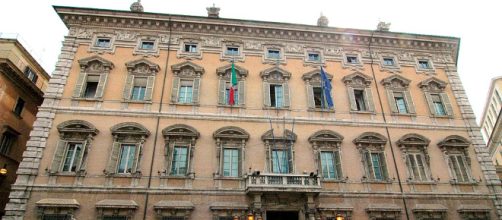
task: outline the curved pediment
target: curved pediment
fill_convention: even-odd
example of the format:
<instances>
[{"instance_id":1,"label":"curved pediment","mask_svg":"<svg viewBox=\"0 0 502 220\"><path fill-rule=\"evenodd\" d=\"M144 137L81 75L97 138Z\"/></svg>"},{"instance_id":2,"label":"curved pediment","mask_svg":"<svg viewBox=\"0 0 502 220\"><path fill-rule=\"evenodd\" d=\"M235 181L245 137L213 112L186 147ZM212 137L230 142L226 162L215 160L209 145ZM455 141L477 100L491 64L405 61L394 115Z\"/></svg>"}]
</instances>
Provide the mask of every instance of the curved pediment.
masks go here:
<instances>
[{"instance_id":1,"label":"curved pediment","mask_svg":"<svg viewBox=\"0 0 502 220\"><path fill-rule=\"evenodd\" d=\"M184 76L189 76L202 75L204 72L204 68L194 63L189 61L186 61L184 62L172 65L171 68L173 72L175 75Z\"/></svg>"},{"instance_id":2,"label":"curved pediment","mask_svg":"<svg viewBox=\"0 0 502 220\"><path fill-rule=\"evenodd\" d=\"M447 83L435 77L432 77L422 81L417 85L422 89L424 90L435 91L443 91L446 87Z\"/></svg>"},{"instance_id":3,"label":"curved pediment","mask_svg":"<svg viewBox=\"0 0 502 220\"><path fill-rule=\"evenodd\" d=\"M199 132L194 128L188 125L180 124L176 124L167 127L162 130L162 134L166 137L166 136L191 137L197 138L200 136Z\"/></svg>"},{"instance_id":4,"label":"curved pediment","mask_svg":"<svg viewBox=\"0 0 502 220\"><path fill-rule=\"evenodd\" d=\"M123 122L125 123L120 123L114 126L110 129L112 133L112 135L134 135L149 136L150 134L149 130L147 129L142 125L138 123L134 122Z\"/></svg>"},{"instance_id":5,"label":"curved pediment","mask_svg":"<svg viewBox=\"0 0 502 220\"><path fill-rule=\"evenodd\" d=\"M112 70L114 66L113 63L101 57L96 55L97 56L93 56L81 59L78 61L81 68L82 69L84 69L97 72L102 71L107 71Z\"/></svg>"},{"instance_id":6,"label":"curved pediment","mask_svg":"<svg viewBox=\"0 0 502 220\"><path fill-rule=\"evenodd\" d=\"M387 140L388 139L384 136L378 133L372 132L366 132L362 134L355 139L353 141L354 144L378 144L382 145L386 144Z\"/></svg>"},{"instance_id":7,"label":"curved pediment","mask_svg":"<svg viewBox=\"0 0 502 220\"><path fill-rule=\"evenodd\" d=\"M320 130L311 135L308 139L308 140L310 143L319 142L325 142L340 143L343 141L344 137L338 133L330 130Z\"/></svg>"},{"instance_id":8,"label":"curved pediment","mask_svg":"<svg viewBox=\"0 0 502 220\"><path fill-rule=\"evenodd\" d=\"M381 81L382 85L389 87L397 88L401 87L405 88L408 87L411 80L408 79L400 75L398 75L394 74L386 78Z\"/></svg>"},{"instance_id":9,"label":"curved pediment","mask_svg":"<svg viewBox=\"0 0 502 220\"><path fill-rule=\"evenodd\" d=\"M243 129L238 127L232 126L227 126L219 129L213 133L213 136L215 139L220 138L225 139L223 138L230 139L245 139L245 140L249 139L249 133L247 132Z\"/></svg>"},{"instance_id":10,"label":"curved pediment","mask_svg":"<svg viewBox=\"0 0 502 220\"><path fill-rule=\"evenodd\" d=\"M273 130L269 130L262 135L261 137L262 141L296 141L297 137L297 135L290 130L286 129L285 132L280 135L275 134L274 135Z\"/></svg>"},{"instance_id":11,"label":"curved pediment","mask_svg":"<svg viewBox=\"0 0 502 220\"><path fill-rule=\"evenodd\" d=\"M143 74L155 74L160 70L159 65L148 60L143 58L138 60L128 62L125 64L129 72Z\"/></svg>"},{"instance_id":12,"label":"curved pediment","mask_svg":"<svg viewBox=\"0 0 502 220\"><path fill-rule=\"evenodd\" d=\"M95 126L88 122L83 120L71 120L60 123L57 127L59 133L67 133L71 132L78 133L89 133L93 135L94 136L98 134L99 130L95 128Z\"/></svg>"},{"instance_id":13,"label":"curved pediment","mask_svg":"<svg viewBox=\"0 0 502 220\"><path fill-rule=\"evenodd\" d=\"M471 144L469 140L461 136L457 135L451 135L440 141L437 145L441 148L445 147L462 148L467 148Z\"/></svg>"},{"instance_id":14,"label":"curved pediment","mask_svg":"<svg viewBox=\"0 0 502 220\"><path fill-rule=\"evenodd\" d=\"M217 68L216 73L220 76L226 77L230 78L230 72L232 68L232 66L233 65L230 64ZM248 70L245 69L239 66L234 64L234 67L236 71L236 73L240 78L249 76L248 75Z\"/></svg>"},{"instance_id":15,"label":"curved pediment","mask_svg":"<svg viewBox=\"0 0 502 220\"><path fill-rule=\"evenodd\" d=\"M365 86L370 85L373 79L373 78L364 74L360 72L355 72L342 78L342 81L347 85L356 85Z\"/></svg>"},{"instance_id":16,"label":"curved pediment","mask_svg":"<svg viewBox=\"0 0 502 220\"><path fill-rule=\"evenodd\" d=\"M319 69L315 69L317 70L313 70L302 75L302 79L305 81L316 81L320 82L321 80L321 70ZM333 75L326 72L325 72L328 79L331 80L333 79Z\"/></svg>"},{"instance_id":17,"label":"curved pediment","mask_svg":"<svg viewBox=\"0 0 502 220\"><path fill-rule=\"evenodd\" d=\"M291 77L291 73L279 67L276 66L274 67L264 70L260 73L260 77L265 80L283 80L288 79Z\"/></svg>"},{"instance_id":18,"label":"curved pediment","mask_svg":"<svg viewBox=\"0 0 502 220\"><path fill-rule=\"evenodd\" d=\"M413 133L409 133L411 134L407 134L402 137L396 142L398 146L428 146L428 145L430 142L431 141L427 138L419 134Z\"/></svg>"}]
</instances>

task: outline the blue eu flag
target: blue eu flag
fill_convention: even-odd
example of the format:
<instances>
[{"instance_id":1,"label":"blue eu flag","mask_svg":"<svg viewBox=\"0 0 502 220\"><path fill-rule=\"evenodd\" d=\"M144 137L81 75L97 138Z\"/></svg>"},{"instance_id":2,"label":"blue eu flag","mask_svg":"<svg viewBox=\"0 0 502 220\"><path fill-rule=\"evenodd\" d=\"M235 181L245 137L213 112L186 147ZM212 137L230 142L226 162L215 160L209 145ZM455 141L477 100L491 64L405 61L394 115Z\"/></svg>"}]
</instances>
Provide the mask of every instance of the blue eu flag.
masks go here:
<instances>
[{"instance_id":1,"label":"blue eu flag","mask_svg":"<svg viewBox=\"0 0 502 220\"><path fill-rule=\"evenodd\" d=\"M328 78L322 67L321 68L321 86L324 98L323 101L323 106L329 108L333 108L334 106L333 101L331 95L331 88L332 90L331 82Z\"/></svg>"}]
</instances>

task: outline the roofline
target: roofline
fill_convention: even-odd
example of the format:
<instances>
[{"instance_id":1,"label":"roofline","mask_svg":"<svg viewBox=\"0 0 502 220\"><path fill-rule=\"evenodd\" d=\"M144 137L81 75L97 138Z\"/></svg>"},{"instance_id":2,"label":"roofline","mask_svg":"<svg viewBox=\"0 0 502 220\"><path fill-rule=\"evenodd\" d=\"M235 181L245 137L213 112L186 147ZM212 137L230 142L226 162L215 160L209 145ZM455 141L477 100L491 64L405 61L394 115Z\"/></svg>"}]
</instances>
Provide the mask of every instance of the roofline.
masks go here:
<instances>
[{"instance_id":1,"label":"roofline","mask_svg":"<svg viewBox=\"0 0 502 220\"><path fill-rule=\"evenodd\" d=\"M486 97L485 106L484 106L482 115L480 123L480 127L482 128L484 123L486 119L487 109L489 108L490 100L494 92L495 86L495 82L501 79L502 79L502 76L498 76L491 79L490 87Z\"/></svg>"},{"instance_id":2,"label":"roofline","mask_svg":"<svg viewBox=\"0 0 502 220\"><path fill-rule=\"evenodd\" d=\"M6 38L1 38L0 36L0 41L13 42L27 57L36 67L37 68L41 70L40 74L41 74L48 80L50 80L50 76L46 71L31 54L23 45L18 39ZM25 70L20 70L23 71Z\"/></svg>"}]
</instances>

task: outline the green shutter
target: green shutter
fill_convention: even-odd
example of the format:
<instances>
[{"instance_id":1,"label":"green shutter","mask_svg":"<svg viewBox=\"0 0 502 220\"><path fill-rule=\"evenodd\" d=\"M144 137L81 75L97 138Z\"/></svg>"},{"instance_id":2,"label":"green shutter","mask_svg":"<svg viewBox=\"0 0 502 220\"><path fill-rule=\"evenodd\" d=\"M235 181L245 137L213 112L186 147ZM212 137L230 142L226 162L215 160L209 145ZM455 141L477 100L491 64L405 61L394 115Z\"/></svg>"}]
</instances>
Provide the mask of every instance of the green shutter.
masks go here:
<instances>
[{"instance_id":1,"label":"green shutter","mask_svg":"<svg viewBox=\"0 0 502 220\"><path fill-rule=\"evenodd\" d=\"M357 107L355 99L354 90L352 87L347 87L347 93L349 97L350 106L350 110L353 111L357 111Z\"/></svg>"},{"instance_id":2,"label":"green shutter","mask_svg":"<svg viewBox=\"0 0 502 220\"><path fill-rule=\"evenodd\" d=\"M76 171L85 171L86 168L84 163L85 155L87 154L87 150L88 146L87 146L89 142L87 140L82 143L82 147L81 152L79 158L75 158L77 159L77 167Z\"/></svg>"},{"instance_id":3,"label":"green shutter","mask_svg":"<svg viewBox=\"0 0 502 220\"><path fill-rule=\"evenodd\" d=\"M384 179L387 180L389 178L388 174L386 161L385 157L384 152L383 152L379 153L379 154L381 162L381 167L383 174Z\"/></svg>"},{"instance_id":4,"label":"green shutter","mask_svg":"<svg viewBox=\"0 0 502 220\"><path fill-rule=\"evenodd\" d=\"M265 107L269 107L271 106L270 93L270 84L267 82L263 82L263 103Z\"/></svg>"},{"instance_id":5,"label":"green shutter","mask_svg":"<svg viewBox=\"0 0 502 220\"><path fill-rule=\"evenodd\" d=\"M405 161L409 175L409 177L413 179L414 175L410 157L414 156L411 154L406 154L405 159Z\"/></svg>"},{"instance_id":6,"label":"green shutter","mask_svg":"<svg viewBox=\"0 0 502 220\"><path fill-rule=\"evenodd\" d=\"M367 108L368 111L373 112L375 111L373 98L371 88L369 87L367 88L365 88L364 93L366 97L365 96L366 100Z\"/></svg>"},{"instance_id":7,"label":"green shutter","mask_svg":"<svg viewBox=\"0 0 502 220\"><path fill-rule=\"evenodd\" d=\"M436 113L433 102L431 95L429 92L424 92L427 104L428 104L429 110L431 115L435 116L436 114Z\"/></svg>"},{"instance_id":8,"label":"green shutter","mask_svg":"<svg viewBox=\"0 0 502 220\"><path fill-rule=\"evenodd\" d=\"M288 108L289 108L290 104L290 93L288 83L284 83L283 85L283 89L284 101L283 107Z\"/></svg>"},{"instance_id":9,"label":"green shutter","mask_svg":"<svg viewBox=\"0 0 502 220\"><path fill-rule=\"evenodd\" d=\"M442 92L444 93L440 93L441 99L445 108L447 115L451 117L453 116L453 109L450 101L446 92Z\"/></svg>"},{"instance_id":10,"label":"green shutter","mask_svg":"<svg viewBox=\"0 0 502 220\"><path fill-rule=\"evenodd\" d=\"M242 161L243 163L242 156L243 158L242 148L239 148L238 151L238 177L242 176L242 168L243 166Z\"/></svg>"},{"instance_id":11,"label":"green shutter","mask_svg":"<svg viewBox=\"0 0 502 220\"><path fill-rule=\"evenodd\" d=\"M335 167L335 168L337 171L337 177L335 178L340 179L344 178L343 177L343 174L341 166L341 162L340 151L334 151Z\"/></svg>"},{"instance_id":12,"label":"green shutter","mask_svg":"<svg viewBox=\"0 0 502 220\"><path fill-rule=\"evenodd\" d=\"M238 82L238 105L240 106L244 106L245 104L245 100L246 98L245 93L246 95L245 88L245 81L242 80Z\"/></svg>"},{"instance_id":13,"label":"green shutter","mask_svg":"<svg viewBox=\"0 0 502 220\"><path fill-rule=\"evenodd\" d=\"M61 165L65 155L64 154L66 150L66 144L67 142L63 140L59 140L58 144L57 144L53 159L50 170L50 173L56 173L60 171Z\"/></svg>"},{"instance_id":14,"label":"green shutter","mask_svg":"<svg viewBox=\"0 0 502 220\"><path fill-rule=\"evenodd\" d=\"M136 143L136 149L137 147L135 154L134 162L132 166L132 172L133 174L138 172L141 169L140 164L141 154L142 156L143 145L142 143L138 143L137 145Z\"/></svg>"},{"instance_id":15,"label":"green shutter","mask_svg":"<svg viewBox=\"0 0 502 220\"><path fill-rule=\"evenodd\" d=\"M307 100L308 108L310 109L314 109L315 107L314 97L313 86L309 84L308 83L306 87L307 95Z\"/></svg>"},{"instance_id":16,"label":"green shutter","mask_svg":"<svg viewBox=\"0 0 502 220\"><path fill-rule=\"evenodd\" d=\"M178 77L173 77L173 81L171 91L171 103L177 103L178 101L178 93L180 81L180 78Z\"/></svg>"},{"instance_id":17,"label":"green shutter","mask_svg":"<svg viewBox=\"0 0 502 220\"><path fill-rule=\"evenodd\" d=\"M192 103L197 104L199 103L200 84L200 78L195 78L193 81L193 90L192 99Z\"/></svg>"},{"instance_id":18,"label":"green shutter","mask_svg":"<svg viewBox=\"0 0 502 220\"><path fill-rule=\"evenodd\" d=\"M96 92L95 97L96 98L102 98L103 96L104 91L107 80L108 73L102 73L100 76Z\"/></svg>"},{"instance_id":19,"label":"green shutter","mask_svg":"<svg viewBox=\"0 0 502 220\"><path fill-rule=\"evenodd\" d=\"M155 80L155 76L148 76L147 79L147 81L145 95L144 100L147 101L151 101L152 99L153 91Z\"/></svg>"},{"instance_id":20,"label":"green shutter","mask_svg":"<svg viewBox=\"0 0 502 220\"><path fill-rule=\"evenodd\" d=\"M86 80L87 76L88 75L84 72L81 72L78 77L77 82L76 82L73 94L73 97L81 97L82 95L83 86Z\"/></svg>"},{"instance_id":21,"label":"green shutter","mask_svg":"<svg viewBox=\"0 0 502 220\"><path fill-rule=\"evenodd\" d=\"M366 171L367 180L368 179L374 179L372 164L370 155L368 151L364 151L363 154L363 161L364 167Z\"/></svg>"},{"instance_id":22,"label":"green shutter","mask_svg":"<svg viewBox=\"0 0 502 220\"><path fill-rule=\"evenodd\" d=\"M390 109L392 113L399 113L398 109L397 108L394 96L394 92L391 90L390 89L386 89L387 97Z\"/></svg>"},{"instance_id":23,"label":"green shutter","mask_svg":"<svg viewBox=\"0 0 502 220\"><path fill-rule=\"evenodd\" d=\"M229 104L225 102L225 95L226 85L226 81L224 80L219 80L218 91L218 104L223 105Z\"/></svg>"},{"instance_id":24,"label":"green shutter","mask_svg":"<svg viewBox=\"0 0 502 220\"><path fill-rule=\"evenodd\" d=\"M415 114L416 112L416 111L413 100L411 94L412 93L408 90L407 89L404 93L404 97L408 108L408 112L411 114Z\"/></svg>"},{"instance_id":25,"label":"green shutter","mask_svg":"<svg viewBox=\"0 0 502 220\"><path fill-rule=\"evenodd\" d=\"M112 146L112 148L110 152L110 155L106 169L107 173L111 174L116 173L117 160L119 156L120 148L120 142L114 142Z\"/></svg>"},{"instance_id":26,"label":"green shutter","mask_svg":"<svg viewBox=\"0 0 502 220\"><path fill-rule=\"evenodd\" d=\"M130 74L127 75L127 76L125 85L123 93L123 99L125 100L129 100L131 96L131 91L134 85L134 75Z\"/></svg>"}]
</instances>

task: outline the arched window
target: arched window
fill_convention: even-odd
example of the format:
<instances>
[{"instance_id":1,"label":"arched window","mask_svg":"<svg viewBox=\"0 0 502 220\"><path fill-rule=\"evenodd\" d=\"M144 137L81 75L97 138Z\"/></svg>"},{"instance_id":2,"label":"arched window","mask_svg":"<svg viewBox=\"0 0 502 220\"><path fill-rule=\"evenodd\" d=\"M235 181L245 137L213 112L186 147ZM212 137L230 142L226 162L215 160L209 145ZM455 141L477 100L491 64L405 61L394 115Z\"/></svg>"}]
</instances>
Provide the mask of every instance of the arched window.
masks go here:
<instances>
[{"instance_id":1,"label":"arched window","mask_svg":"<svg viewBox=\"0 0 502 220\"><path fill-rule=\"evenodd\" d=\"M111 62L105 59L98 56L91 56L93 57L86 58L79 60L80 68L80 72L74 88L73 96L74 98L95 99L101 99L103 96L108 74L114 66Z\"/></svg>"},{"instance_id":2,"label":"arched window","mask_svg":"<svg viewBox=\"0 0 502 220\"><path fill-rule=\"evenodd\" d=\"M237 127L232 126L228 126L219 129L213 133L213 137L216 141L217 149L217 160L219 163L219 168L216 173L217 177L240 177L244 172L243 168L245 156L245 147L246 143L249 138L249 133L242 129Z\"/></svg>"},{"instance_id":3,"label":"arched window","mask_svg":"<svg viewBox=\"0 0 502 220\"><path fill-rule=\"evenodd\" d=\"M363 177L363 181L375 181L380 182L385 181L389 181L389 177L387 167L386 159L384 151L384 148L387 142L387 138L380 134L373 132L365 132L355 139L353 141L359 151L361 155L365 172L365 177Z\"/></svg>"},{"instance_id":4,"label":"arched window","mask_svg":"<svg viewBox=\"0 0 502 220\"><path fill-rule=\"evenodd\" d=\"M328 180L342 180L343 176L341 158L341 143L345 137L333 131L329 130L321 130L311 135L308 140L312 145L313 151L314 149L315 161L317 166L322 175L323 179Z\"/></svg>"},{"instance_id":5,"label":"arched window","mask_svg":"<svg viewBox=\"0 0 502 220\"><path fill-rule=\"evenodd\" d=\"M193 173L192 160L195 148L195 144L200 135L198 131L194 128L190 126L181 124L176 124L165 128L162 131L165 141L166 170L166 174L171 176L188 177L193 177Z\"/></svg>"},{"instance_id":6,"label":"arched window","mask_svg":"<svg viewBox=\"0 0 502 220\"><path fill-rule=\"evenodd\" d=\"M429 164L430 159L427 148L430 142L430 140L423 136L415 133L410 133L412 134L407 134L400 138L396 143L403 153L403 157L406 162L408 173L408 181L415 182L429 182L433 179L431 179L430 162Z\"/></svg>"},{"instance_id":7,"label":"arched window","mask_svg":"<svg viewBox=\"0 0 502 220\"><path fill-rule=\"evenodd\" d=\"M272 129L264 133L261 138L265 145L266 149L267 171L273 173L280 173L285 174L290 173L294 173L294 143L297 137L292 131L287 129L281 134L274 134Z\"/></svg>"},{"instance_id":8,"label":"arched window","mask_svg":"<svg viewBox=\"0 0 502 220\"><path fill-rule=\"evenodd\" d=\"M126 63L126 65L128 72L124 88L123 95L123 99L126 101L151 101L152 97L156 73L159 71L159 66L145 59L141 59L139 60L133 61Z\"/></svg>"},{"instance_id":9,"label":"arched window","mask_svg":"<svg viewBox=\"0 0 502 220\"><path fill-rule=\"evenodd\" d=\"M200 91L200 85L201 77L204 73L204 69L201 67L189 61L177 64L171 66L173 73L173 80L171 94L171 103L195 105L199 103Z\"/></svg>"},{"instance_id":10,"label":"arched window","mask_svg":"<svg viewBox=\"0 0 502 220\"><path fill-rule=\"evenodd\" d=\"M291 73L285 70L278 67L272 67L261 72L260 76L263 80L263 102L265 107L272 108L281 108L285 109L289 108L290 104L290 97L289 84L288 82L291 76Z\"/></svg>"},{"instance_id":11,"label":"arched window","mask_svg":"<svg viewBox=\"0 0 502 220\"><path fill-rule=\"evenodd\" d=\"M230 90L232 86L231 77L232 65L231 64L224 66L217 69L216 72L219 78L218 93L218 105L229 105L229 98ZM236 71L237 84L234 89L236 89L234 94L235 106L244 106L246 100L245 93L246 95L245 86L245 82L249 72L245 69L237 65L234 65L235 73Z\"/></svg>"},{"instance_id":12,"label":"arched window","mask_svg":"<svg viewBox=\"0 0 502 220\"><path fill-rule=\"evenodd\" d=\"M470 146L470 142L466 138L456 135L450 135L440 142L438 144L444 155L446 160L449 167L451 179L450 183L474 183L477 181L472 178L471 169L471 160L468 153L468 147Z\"/></svg>"}]
</instances>

